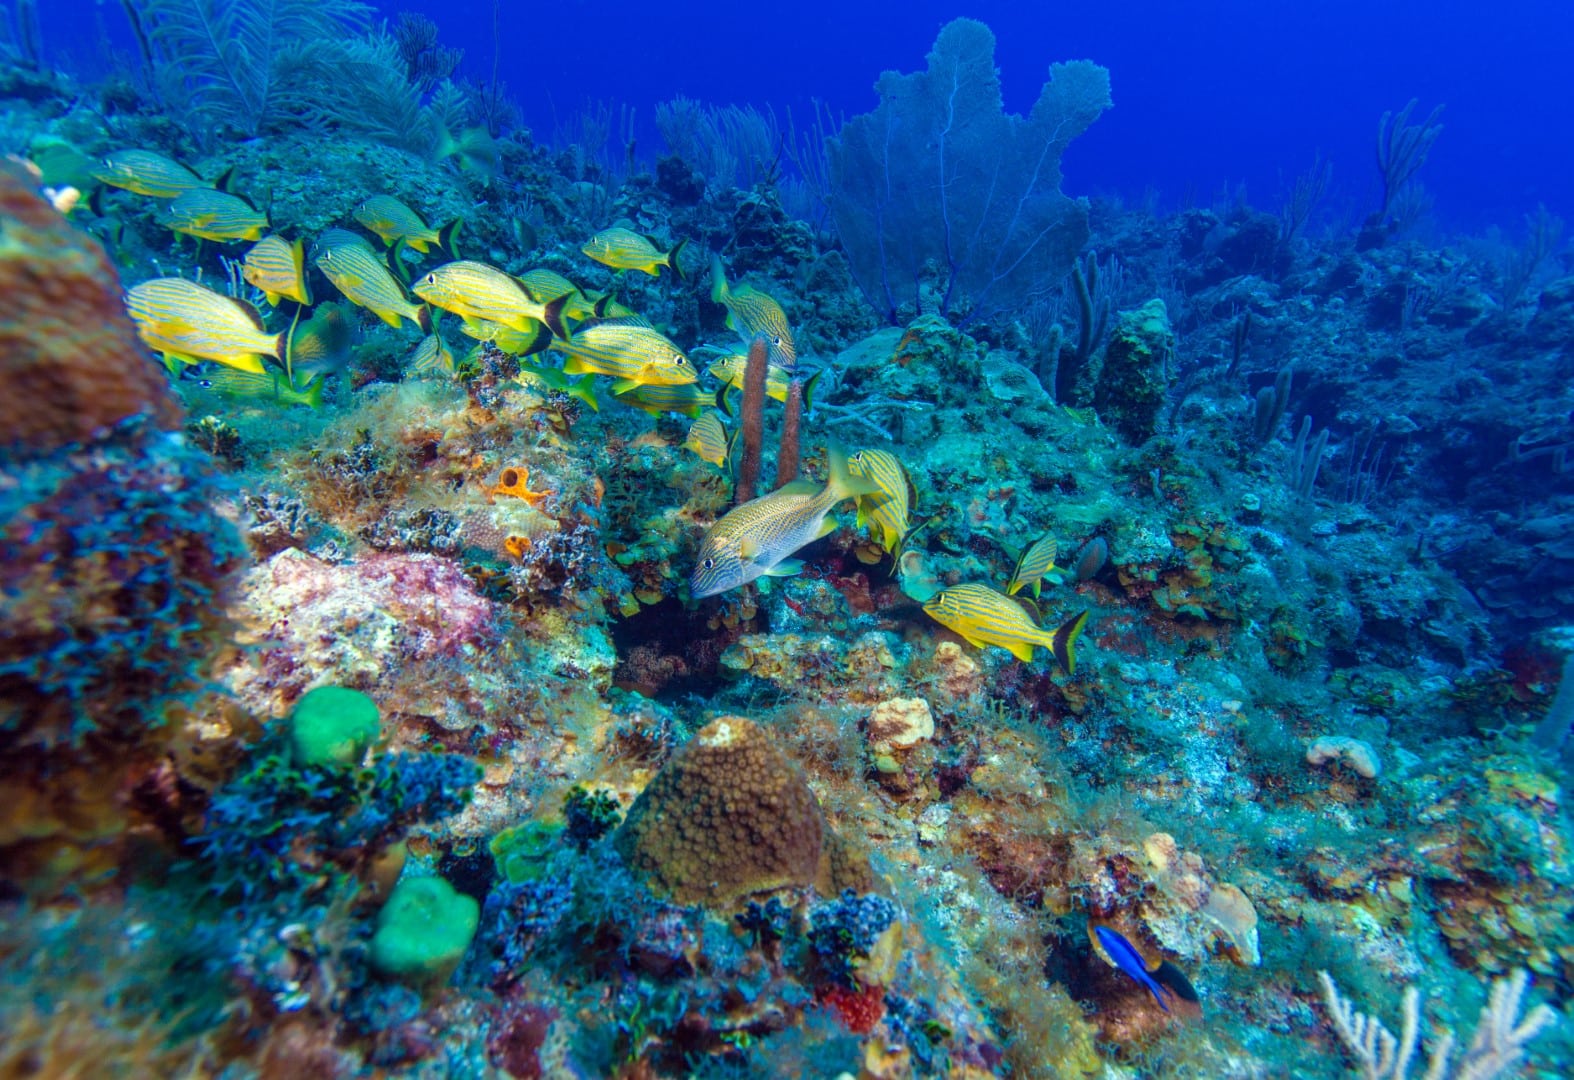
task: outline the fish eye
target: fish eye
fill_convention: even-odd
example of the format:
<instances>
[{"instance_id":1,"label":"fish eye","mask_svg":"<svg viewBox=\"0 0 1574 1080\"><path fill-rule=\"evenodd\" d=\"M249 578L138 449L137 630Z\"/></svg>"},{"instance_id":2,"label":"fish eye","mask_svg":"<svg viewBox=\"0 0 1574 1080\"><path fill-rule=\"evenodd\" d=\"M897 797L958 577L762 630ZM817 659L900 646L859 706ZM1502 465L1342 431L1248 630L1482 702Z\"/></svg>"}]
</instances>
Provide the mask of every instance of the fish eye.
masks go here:
<instances>
[{"instance_id":1,"label":"fish eye","mask_svg":"<svg viewBox=\"0 0 1574 1080\"><path fill-rule=\"evenodd\" d=\"M436 280L435 273L429 273L426 278L426 282L429 284L435 284Z\"/></svg>"},{"instance_id":2,"label":"fish eye","mask_svg":"<svg viewBox=\"0 0 1574 1080\"><path fill-rule=\"evenodd\" d=\"M714 569L715 562L714 558L708 557L703 560L702 567L706 570Z\"/></svg>"}]
</instances>

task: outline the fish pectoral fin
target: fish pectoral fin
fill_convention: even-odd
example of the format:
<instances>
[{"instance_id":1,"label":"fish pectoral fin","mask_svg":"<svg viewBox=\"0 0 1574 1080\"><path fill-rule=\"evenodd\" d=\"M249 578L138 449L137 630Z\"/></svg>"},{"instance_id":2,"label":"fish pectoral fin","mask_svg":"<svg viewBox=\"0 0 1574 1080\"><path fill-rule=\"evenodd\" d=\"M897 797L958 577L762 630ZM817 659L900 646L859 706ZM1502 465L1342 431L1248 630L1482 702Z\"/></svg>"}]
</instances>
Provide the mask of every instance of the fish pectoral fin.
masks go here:
<instances>
[{"instance_id":1,"label":"fish pectoral fin","mask_svg":"<svg viewBox=\"0 0 1574 1080\"><path fill-rule=\"evenodd\" d=\"M801 574L804 564L803 560L789 558L782 560L772 567L765 571L765 575L771 577L789 577Z\"/></svg>"},{"instance_id":2,"label":"fish pectoral fin","mask_svg":"<svg viewBox=\"0 0 1574 1080\"><path fill-rule=\"evenodd\" d=\"M1031 663L1033 656L1033 647L1030 643L1024 642L1016 642L1006 646L1011 653L1018 659L1025 663Z\"/></svg>"}]
</instances>

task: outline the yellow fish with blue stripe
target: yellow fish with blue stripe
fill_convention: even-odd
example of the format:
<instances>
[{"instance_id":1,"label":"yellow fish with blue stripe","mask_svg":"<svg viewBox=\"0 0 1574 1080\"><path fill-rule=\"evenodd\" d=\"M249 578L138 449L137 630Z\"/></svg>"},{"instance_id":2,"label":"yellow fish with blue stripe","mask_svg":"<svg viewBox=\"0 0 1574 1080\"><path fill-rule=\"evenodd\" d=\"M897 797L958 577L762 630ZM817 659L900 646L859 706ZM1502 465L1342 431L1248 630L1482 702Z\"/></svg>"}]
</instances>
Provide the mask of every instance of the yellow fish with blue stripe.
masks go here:
<instances>
[{"instance_id":1,"label":"yellow fish with blue stripe","mask_svg":"<svg viewBox=\"0 0 1574 1080\"><path fill-rule=\"evenodd\" d=\"M408 319L426 332L431 330L430 314L425 307L411 302L386 265L369 245L345 241L329 246L318 245L315 263L342 294L357 305L371 311L389 325L397 329L403 320Z\"/></svg>"},{"instance_id":2,"label":"yellow fish with blue stripe","mask_svg":"<svg viewBox=\"0 0 1574 1080\"><path fill-rule=\"evenodd\" d=\"M402 239L410 247L424 255L433 246L437 246L457 259L456 237L462 223L462 218L456 218L443 227L434 229L415 211L393 196L379 195L369 197L356 206L352 214L354 220L377 235L389 246Z\"/></svg>"},{"instance_id":3,"label":"yellow fish with blue stripe","mask_svg":"<svg viewBox=\"0 0 1574 1080\"><path fill-rule=\"evenodd\" d=\"M270 226L267 216L241 197L206 187L182 192L168 204L163 223L173 231L217 242L236 240L259 241Z\"/></svg>"},{"instance_id":4,"label":"yellow fish with blue stripe","mask_svg":"<svg viewBox=\"0 0 1574 1080\"><path fill-rule=\"evenodd\" d=\"M527 322L527 329L521 330L490 320L467 318L461 323L461 332L478 341L494 345L502 352L516 356L530 355L544 350L552 339L551 332L540 322Z\"/></svg>"},{"instance_id":5,"label":"yellow fish with blue stripe","mask_svg":"<svg viewBox=\"0 0 1574 1080\"><path fill-rule=\"evenodd\" d=\"M788 557L805 545L834 531L838 524L827 515L839 502L876 491L871 481L851 475L844 456L833 448L829 451L830 477L823 489L810 480L796 480L774 491L735 507L714 524L704 536L690 580L691 597L699 599L742 586L762 576L790 576L801 571L802 562Z\"/></svg>"},{"instance_id":6,"label":"yellow fish with blue stripe","mask_svg":"<svg viewBox=\"0 0 1574 1080\"><path fill-rule=\"evenodd\" d=\"M666 413L676 413L693 418L701 415L707 407L714 403L715 395L694 383L674 385L639 385L616 395L617 400L656 416Z\"/></svg>"},{"instance_id":7,"label":"yellow fish with blue stripe","mask_svg":"<svg viewBox=\"0 0 1574 1080\"><path fill-rule=\"evenodd\" d=\"M439 334L432 333L422 340L411 354L410 365L411 372L416 375L439 374L453 375L456 370L456 363L452 352Z\"/></svg>"},{"instance_id":8,"label":"yellow fish with blue stripe","mask_svg":"<svg viewBox=\"0 0 1574 1080\"><path fill-rule=\"evenodd\" d=\"M267 401L287 405L303 405L318 411L323 407L322 395L324 380L320 375L311 376L302 387L293 386L283 371L267 370L261 373L225 368L209 374L198 380L198 385L227 397L255 401Z\"/></svg>"},{"instance_id":9,"label":"yellow fish with blue stripe","mask_svg":"<svg viewBox=\"0 0 1574 1080\"><path fill-rule=\"evenodd\" d=\"M698 418L690 427L682 447L695 453L701 460L720 467L724 466L729 457L732 440L718 415L713 412L708 412Z\"/></svg>"},{"instance_id":10,"label":"yellow fish with blue stripe","mask_svg":"<svg viewBox=\"0 0 1574 1080\"><path fill-rule=\"evenodd\" d=\"M261 357L282 358L286 335L267 331L257 310L246 302L222 295L183 278L156 278L128 289L123 300L143 342L164 355L167 367L174 372L178 363L195 364L203 360L212 360L237 369L260 374L266 370Z\"/></svg>"},{"instance_id":11,"label":"yellow fish with blue stripe","mask_svg":"<svg viewBox=\"0 0 1574 1080\"><path fill-rule=\"evenodd\" d=\"M314 262L323 252L347 245L359 246L369 251L375 252L372 242L362 235L342 228L332 227L319 234L313 241L311 252Z\"/></svg>"},{"instance_id":12,"label":"yellow fish with blue stripe","mask_svg":"<svg viewBox=\"0 0 1574 1080\"><path fill-rule=\"evenodd\" d=\"M348 366L351 359L355 328L346 314L346 306L331 302L319 305L314 311L311 318L299 324L290 339L288 361L294 375L299 376L304 373L326 375L341 371Z\"/></svg>"},{"instance_id":13,"label":"yellow fish with blue stripe","mask_svg":"<svg viewBox=\"0 0 1574 1080\"><path fill-rule=\"evenodd\" d=\"M547 391L561 393L578 400L595 412L599 412L599 402L595 394L593 376L587 374L571 379L559 368L523 362L519 364L519 378L521 382Z\"/></svg>"},{"instance_id":14,"label":"yellow fish with blue stripe","mask_svg":"<svg viewBox=\"0 0 1574 1080\"><path fill-rule=\"evenodd\" d=\"M711 362L706 370L729 388L742 391L747 358L744 353L725 356ZM778 401L786 401L790 373L779 365L769 365L767 369L766 393L768 397Z\"/></svg>"},{"instance_id":15,"label":"yellow fish with blue stripe","mask_svg":"<svg viewBox=\"0 0 1574 1080\"><path fill-rule=\"evenodd\" d=\"M214 188L214 183L204 180L188 167L152 151L129 149L112 152L104 157L92 172L93 177L104 184L154 198L172 199L188 191ZM221 182L231 174L226 173Z\"/></svg>"},{"instance_id":16,"label":"yellow fish with blue stripe","mask_svg":"<svg viewBox=\"0 0 1574 1080\"><path fill-rule=\"evenodd\" d=\"M615 227L601 230L582 246L582 252L592 259L616 270L639 270L652 276L659 276L659 268L666 265L680 281L683 277L678 257L687 240L681 240L665 253L660 250L654 238L637 233L627 228Z\"/></svg>"},{"instance_id":17,"label":"yellow fish with blue stripe","mask_svg":"<svg viewBox=\"0 0 1574 1080\"><path fill-rule=\"evenodd\" d=\"M779 303L766 293L745 284L729 287L720 257L713 255L711 300L727 308L727 325L739 334L746 343L751 343L756 337L763 336L766 340L770 362L790 371L796 366L796 348L788 321Z\"/></svg>"},{"instance_id":18,"label":"yellow fish with blue stripe","mask_svg":"<svg viewBox=\"0 0 1574 1080\"><path fill-rule=\"evenodd\" d=\"M878 485L878 493L859 497L857 525L870 525L872 534L878 531L878 540L887 551L895 555L908 531L909 514L914 500L912 483L900 462L890 453L878 450L863 450L849 458L849 469L855 475L868 478Z\"/></svg>"},{"instance_id":19,"label":"yellow fish with blue stripe","mask_svg":"<svg viewBox=\"0 0 1574 1080\"><path fill-rule=\"evenodd\" d=\"M1031 662L1034 646L1047 647L1067 674L1075 674L1075 644L1086 623L1088 611L1082 611L1051 632L1037 625L1017 602L987 586L976 584L962 584L945 588L923 605L926 613L976 647L997 646L1007 650L1024 662Z\"/></svg>"},{"instance_id":20,"label":"yellow fish with blue stripe","mask_svg":"<svg viewBox=\"0 0 1574 1080\"><path fill-rule=\"evenodd\" d=\"M1031 585L1035 599L1039 597L1043 578L1056 569L1054 563L1058 550L1058 543L1053 535L1046 534L1027 547L1018 558L1007 586L1007 595L1014 595L1025 587Z\"/></svg>"},{"instance_id":21,"label":"yellow fish with blue stripe","mask_svg":"<svg viewBox=\"0 0 1574 1080\"><path fill-rule=\"evenodd\" d=\"M552 340L550 348L565 354L564 371L569 374L601 374L615 379L612 386L614 394L621 394L643 385L682 385L697 382L698 374L681 349L657 331L645 326L598 323L579 328L571 340Z\"/></svg>"},{"instance_id":22,"label":"yellow fish with blue stripe","mask_svg":"<svg viewBox=\"0 0 1574 1080\"><path fill-rule=\"evenodd\" d=\"M303 305L312 305L312 298L305 270L304 242L300 240L290 242L277 235L271 235L264 238L246 252L242 264L242 277L250 284L262 291L270 304L277 307L282 299L287 298Z\"/></svg>"},{"instance_id":23,"label":"yellow fish with blue stripe","mask_svg":"<svg viewBox=\"0 0 1574 1080\"><path fill-rule=\"evenodd\" d=\"M458 314L468 322L492 322L523 332L532 330L531 322L545 325L555 337L567 337L567 332L562 315L567 298L559 296L543 304L530 294L519 280L490 265L472 260L460 260L447 263L424 274L413 288L417 295L438 308Z\"/></svg>"},{"instance_id":24,"label":"yellow fish with blue stripe","mask_svg":"<svg viewBox=\"0 0 1574 1080\"><path fill-rule=\"evenodd\" d=\"M578 321L586 320L596 315L595 303L585 296L580 288L564 276L546 268L534 268L520 275L518 279L533 296L543 303L561 298L565 300L562 310L565 317Z\"/></svg>"}]
</instances>

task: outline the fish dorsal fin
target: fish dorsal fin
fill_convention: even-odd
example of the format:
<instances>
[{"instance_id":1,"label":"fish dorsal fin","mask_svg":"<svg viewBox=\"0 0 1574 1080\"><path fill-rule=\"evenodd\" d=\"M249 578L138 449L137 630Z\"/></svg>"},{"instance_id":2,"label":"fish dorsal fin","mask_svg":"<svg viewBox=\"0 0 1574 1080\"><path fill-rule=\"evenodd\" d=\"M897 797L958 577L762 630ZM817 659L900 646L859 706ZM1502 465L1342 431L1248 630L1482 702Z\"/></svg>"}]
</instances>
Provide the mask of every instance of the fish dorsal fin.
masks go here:
<instances>
[{"instance_id":1,"label":"fish dorsal fin","mask_svg":"<svg viewBox=\"0 0 1574 1080\"><path fill-rule=\"evenodd\" d=\"M822 485L810 479L800 478L775 489L775 494L809 495L816 494L822 490Z\"/></svg>"},{"instance_id":2,"label":"fish dorsal fin","mask_svg":"<svg viewBox=\"0 0 1574 1080\"><path fill-rule=\"evenodd\" d=\"M236 307L255 327L260 332L266 333L266 328L262 316L255 307L249 302L239 298L229 298Z\"/></svg>"}]
</instances>

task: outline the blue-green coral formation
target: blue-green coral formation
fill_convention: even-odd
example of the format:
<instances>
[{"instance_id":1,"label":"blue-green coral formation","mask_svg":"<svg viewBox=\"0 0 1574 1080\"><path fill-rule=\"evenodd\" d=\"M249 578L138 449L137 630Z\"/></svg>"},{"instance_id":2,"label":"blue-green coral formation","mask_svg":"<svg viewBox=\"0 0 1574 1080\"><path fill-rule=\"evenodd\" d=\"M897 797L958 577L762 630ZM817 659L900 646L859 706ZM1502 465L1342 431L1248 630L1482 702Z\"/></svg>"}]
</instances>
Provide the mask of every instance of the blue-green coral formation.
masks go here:
<instances>
[{"instance_id":1,"label":"blue-green coral formation","mask_svg":"<svg viewBox=\"0 0 1574 1080\"><path fill-rule=\"evenodd\" d=\"M485 103L393 63L310 110L263 87L260 111L236 112L205 52L181 69L207 136L192 143L155 107L121 115L115 139L79 114L22 111L23 143L65 183L68 139L88 162L136 142L270 201L271 223L324 249L362 244L394 271L430 271L453 255L357 233L368 196L395 196L428 224L464 218L464 254L523 280L564 279L563 329L643 324L691 359L701 410L717 401L707 361L745 349L703 284L587 259L587 240L618 225L694 277L707 255L781 304L815 395L801 432L805 475L824 477L826 443L890 453L911 480L906 521L860 530L849 501L794 576L695 602L685 589L705 533L732 505L732 461L684 449L691 416L631 409L610 383L569 383L555 356L517 356L542 333L437 314L430 332L333 300L352 331L344 348L291 355L323 381L320 411L280 393L221 393L211 362L168 380L117 325L128 394L107 394L106 440L7 464L7 606L40 627L3 671L13 708L4 735L32 762L4 816L8 878L41 906L8 908L4 1016L19 1057L51 1037L40 1016L131 1054L148 1015L185 1017L159 1033L164 1056L266 1075L398 1074L619 1075L1341 1075L1346 1069L1316 972L1326 969L1362 1009L1390 1016L1395 980L1434 987L1438 1023L1466 1027L1479 982L1523 968L1536 974L1532 998L1563 1002L1573 970L1563 774L1525 745L1563 666L1567 433L1558 374L1493 381L1513 348L1561 348L1574 290L1555 282L1502 318L1488 300L1495 269L1469 251L1308 240L1244 204L1163 216L1060 194L1058 152L1107 104L1107 75L1090 63L1060 67L1027 121L1000 114L989 31L964 21L944 30L924 73L884 79L881 105L829 144L835 239L795 218L771 175L742 191L714 177L672 110L670 157L621 165L496 124L495 163L445 150ZM860 204L860 170L924 148L938 78L976 84L980 129L1057 160L1027 197L1046 247L1026 260L1002 221L973 222L974 249L937 249L946 211L909 192L897 208ZM1089 610L1075 672L968 643L927 618L921 605L956 584L1004 591L1026 548L1052 536L1057 554L1025 616L1050 627ZM223 280L214 252L179 246L154 198L104 192L107 218L72 218L105 238L128 283L171 273ZM1088 925L1112 927L1152 971L1170 963L1199 989L1204 1020L1181 1023L1090 943ZM59 955L48 894L63 883L85 895L74 924L103 965L22 970L29 941ZM333 35L312 62L394 55L353 5L321 6ZM345 730L289 733L333 697L356 703ZM786 411L767 396L757 463L768 476ZM916 243L884 263L877 221L901 223ZM405 949L446 913L461 932L437 949ZM916 122L883 151L865 137L894 113ZM237 284L272 338L293 321ZM148 44L156 62L173 63L179 19ZM335 291L313 256L302 270L321 306ZM1550 1072L1566 1046L1554 1032L1529 1047ZM988 214L969 172L953 212ZM119 914L139 928L131 945L103 926ZM254 96L272 60L230 89ZM192 410L181 444L171 394ZM240 647L213 659L228 621ZM1508 502L1530 479L1533 511Z\"/></svg>"}]
</instances>

